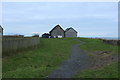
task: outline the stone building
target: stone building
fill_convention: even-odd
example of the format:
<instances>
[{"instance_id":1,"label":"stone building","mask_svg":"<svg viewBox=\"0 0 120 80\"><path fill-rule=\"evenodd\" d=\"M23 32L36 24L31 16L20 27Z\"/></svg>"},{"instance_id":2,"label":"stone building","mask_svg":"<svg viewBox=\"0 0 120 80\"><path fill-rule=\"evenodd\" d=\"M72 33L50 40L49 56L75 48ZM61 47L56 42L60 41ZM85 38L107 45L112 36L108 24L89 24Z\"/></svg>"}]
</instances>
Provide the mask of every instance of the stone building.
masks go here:
<instances>
[{"instance_id":1,"label":"stone building","mask_svg":"<svg viewBox=\"0 0 120 80\"><path fill-rule=\"evenodd\" d=\"M51 37L56 38L61 38L65 37L65 35L64 31L61 27L60 25L56 25L49 33L50 33Z\"/></svg>"},{"instance_id":2,"label":"stone building","mask_svg":"<svg viewBox=\"0 0 120 80\"><path fill-rule=\"evenodd\" d=\"M42 38L51 38L51 35L48 33L44 33L43 35L42 33Z\"/></svg>"},{"instance_id":3,"label":"stone building","mask_svg":"<svg viewBox=\"0 0 120 80\"><path fill-rule=\"evenodd\" d=\"M75 30L71 27L72 28L67 28L65 31L65 37L77 37L77 31Z\"/></svg>"}]
</instances>

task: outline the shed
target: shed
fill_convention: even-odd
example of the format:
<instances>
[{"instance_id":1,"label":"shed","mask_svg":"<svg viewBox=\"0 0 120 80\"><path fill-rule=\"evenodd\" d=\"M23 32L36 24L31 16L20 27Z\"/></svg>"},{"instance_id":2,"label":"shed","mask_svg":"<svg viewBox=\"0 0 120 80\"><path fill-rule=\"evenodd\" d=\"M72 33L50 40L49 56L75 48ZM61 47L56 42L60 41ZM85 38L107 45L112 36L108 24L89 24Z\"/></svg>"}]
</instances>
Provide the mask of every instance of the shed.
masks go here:
<instances>
[{"instance_id":1,"label":"shed","mask_svg":"<svg viewBox=\"0 0 120 80\"><path fill-rule=\"evenodd\" d=\"M51 37L56 38L61 38L65 37L65 32L64 31L60 25L56 25L49 33L50 33Z\"/></svg>"},{"instance_id":2,"label":"shed","mask_svg":"<svg viewBox=\"0 0 120 80\"><path fill-rule=\"evenodd\" d=\"M51 37L49 33L44 33L43 35L42 33L42 38L50 38Z\"/></svg>"},{"instance_id":3,"label":"shed","mask_svg":"<svg viewBox=\"0 0 120 80\"><path fill-rule=\"evenodd\" d=\"M77 37L77 31L75 30L71 27L69 29L68 27L65 31L65 37Z\"/></svg>"}]
</instances>

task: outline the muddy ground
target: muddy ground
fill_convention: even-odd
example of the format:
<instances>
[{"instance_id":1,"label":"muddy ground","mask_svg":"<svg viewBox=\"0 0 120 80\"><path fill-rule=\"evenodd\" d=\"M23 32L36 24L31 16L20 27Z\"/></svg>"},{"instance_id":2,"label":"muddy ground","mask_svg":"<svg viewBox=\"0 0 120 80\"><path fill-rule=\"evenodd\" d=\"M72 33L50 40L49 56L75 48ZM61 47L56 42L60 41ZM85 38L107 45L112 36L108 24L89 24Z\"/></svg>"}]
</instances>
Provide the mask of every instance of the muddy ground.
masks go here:
<instances>
[{"instance_id":1,"label":"muddy ground","mask_svg":"<svg viewBox=\"0 0 120 80\"><path fill-rule=\"evenodd\" d=\"M92 53L91 54L93 58L92 67L90 67L94 69L102 67L106 65L108 65L114 62L118 62L118 53L116 54L112 54L112 52L110 51L96 51Z\"/></svg>"}]
</instances>

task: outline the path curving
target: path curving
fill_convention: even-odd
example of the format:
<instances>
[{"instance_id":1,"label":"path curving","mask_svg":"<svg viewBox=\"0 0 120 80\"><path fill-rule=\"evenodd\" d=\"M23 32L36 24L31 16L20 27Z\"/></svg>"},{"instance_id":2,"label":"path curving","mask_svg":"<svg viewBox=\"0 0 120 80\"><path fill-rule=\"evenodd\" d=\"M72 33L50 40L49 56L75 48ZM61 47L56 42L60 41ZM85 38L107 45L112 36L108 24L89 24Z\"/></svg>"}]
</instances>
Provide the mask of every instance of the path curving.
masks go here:
<instances>
[{"instance_id":1,"label":"path curving","mask_svg":"<svg viewBox=\"0 0 120 80\"><path fill-rule=\"evenodd\" d=\"M84 44L86 42L83 42L77 39L73 39L79 42L79 44L72 45L71 48L70 54L71 54L68 60L64 61L60 66L60 67L51 73L48 77L49 78L71 78L76 74L82 70L87 68L91 66L91 58L85 54L85 53L81 48L80 50L80 45Z\"/></svg>"}]
</instances>

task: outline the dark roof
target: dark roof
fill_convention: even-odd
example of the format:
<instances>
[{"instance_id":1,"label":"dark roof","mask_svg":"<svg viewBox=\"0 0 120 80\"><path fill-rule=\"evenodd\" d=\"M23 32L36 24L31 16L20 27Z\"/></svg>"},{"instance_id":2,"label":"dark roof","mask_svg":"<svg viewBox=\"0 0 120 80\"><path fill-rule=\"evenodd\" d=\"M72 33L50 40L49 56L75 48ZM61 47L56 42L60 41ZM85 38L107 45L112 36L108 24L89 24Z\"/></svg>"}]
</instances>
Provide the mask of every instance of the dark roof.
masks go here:
<instances>
[{"instance_id":1,"label":"dark roof","mask_svg":"<svg viewBox=\"0 0 120 80\"><path fill-rule=\"evenodd\" d=\"M71 27L69 28L68 28L64 31L66 32L70 30L71 29L73 29L77 34L77 31Z\"/></svg>"},{"instance_id":2,"label":"dark roof","mask_svg":"<svg viewBox=\"0 0 120 80\"><path fill-rule=\"evenodd\" d=\"M0 26L2 29L1 25Z\"/></svg>"},{"instance_id":3,"label":"dark roof","mask_svg":"<svg viewBox=\"0 0 120 80\"><path fill-rule=\"evenodd\" d=\"M60 29L62 29L64 31L60 25L56 25L50 32L51 33L56 27L60 27Z\"/></svg>"},{"instance_id":4,"label":"dark roof","mask_svg":"<svg viewBox=\"0 0 120 80\"><path fill-rule=\"evenodd\" d=\"M1 25L0 24L0 29L1 27L3 31L3 29Z\"/></svg>"},{"instance_id":5,"label":"dark roof","mask_svg":"<svg viewBox=\"0 0 120 80\"><path fill-rule=\"evenodd\" d=\"M43 33L45 34L41 34L44 35L51 35L48 33Z\"/></svg>"}]
</instances>

